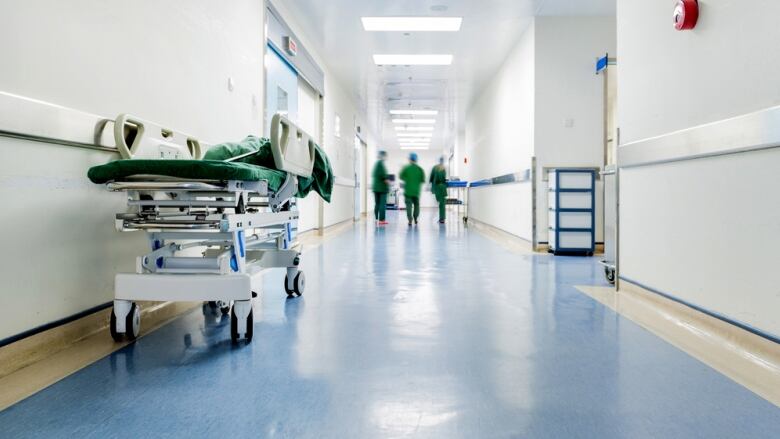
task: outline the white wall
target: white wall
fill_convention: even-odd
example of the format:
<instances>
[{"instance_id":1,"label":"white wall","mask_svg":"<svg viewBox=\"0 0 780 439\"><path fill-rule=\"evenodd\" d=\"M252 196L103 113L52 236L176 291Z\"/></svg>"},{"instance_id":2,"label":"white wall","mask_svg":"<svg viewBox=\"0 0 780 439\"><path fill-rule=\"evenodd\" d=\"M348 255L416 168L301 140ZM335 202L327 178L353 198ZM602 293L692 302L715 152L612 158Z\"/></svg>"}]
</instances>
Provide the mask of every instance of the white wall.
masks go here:
<instances>
[{"instance_id":1,"label":"white wall","mask_svg":"<svg viewBox=\"0 0 780 439\"><path fill-rule=\"evenodd\" d=\"M700 0L701 14L696 29L684 32L676 31L671 24L669 5L662 2L618 0L619 65L620 74L618 115L621 131L621 143L626 143L751 112L780 104L780 86L775 78L780 70L780 52L776 48L776 42L780 40L780 27L776 24L780 12L780 2L773 0L757 0L746 3L732 0Z\"/></svg>"},{"instance_id":2,"label":"white wall","mask_svg":"<svg viewBox=\"0 0 780 439\"><path fill-rule=\"evenodd\" d=\"M616 51L615 17L550 17L537 17L508 57L504 65L467 112L466 131L466 154L469 164L458 164L472 181L530 169L532 156L537 157L537 240L547 242L547 187L542 170L546 167L600 167L603 163L603 79L595 74L596 58ZM519 184L502 187L491 187L472 190L469 213L471 217L532 241L532 204L529 184ZM597 188L597 241L602 241L602 193L600 182Z\"/></svg>"},{"instance_id":3,"label":"white wall","mask_svg":"<svg viewBox=\"0 0 780 439\"><path fill-rule=\"evenodd\" d=\"M539 183L537 187L537 237L540 242L547 242L548 226L547 185L542 170L546 167L592 167L599 168L603 165L604 143L604 89L603 78L595 74L596 59L608 53L616 54L616 17L537 17L536 22L535 146ZM597 187L596 242L603 242L603 190L600 181Z\"/></svg>"},{"instance_id":4,"label":"white wall","mask_svg":"<svg viewBox=\"0 0 780 439\"><path fill-rule=\"evenodd\" d=\"M780 247L780 211L770 195L780 192L777 170L780 166L780 152L773 150L621 170L620 183L620 276L780 337L780 297L777 292L780 285L776 249ZM618 115L622 144L780 105L780 54L776 47L780 32L775 20L780 13L779 2L765 0L753 2L748 9L740 2L721 0L701 0L702 13L696 30L678 33L671 27L667 4L621 0L618 5L618 28L620 80L618 84Z\"/></svg>"},{"instance_id":5,"label":"white wall","mask_svg":"<svg viewBox=\"0 0 780 439\"><path fill-rule=\"evenodd\" d=\"M535 27L533 23L523 35L517 45L508 55L506 62L469 108L466 115L465 146L464 156L468 159L467 165L459 158L459 172L467 179L473 181L521 171L530 168L534 150L534 130L535 36ZM470 217L502 229L527 240L531 240L530 213L532 208L527 184L475 189L470 192Z\"/></svg>"},{"instance_id":6,"label":"white wall","mask_svg":"<svg viewBox=\"0 0 780 439\"><path fill-rule=\"evenodd\" d=\"M310 34L304 26L297 19L299 11L291 9L290 5L282 1L271 2L306 49L324 72L325 80L325 87L323 105L323 138L322 147L328 155L336 175L345 179L354 180L354 168L353 159L356 152L354 146L356 123L360 123L362 116L357 100L338 80L332 73L329 64L321 54L321 47L315 43L319 37ZM336 186L333 192L333 199L331 203L325 203L323 214L323 228L354 218L354 187ZM318 215L309 201L300 204L302 223L308 224L306 217L314 217ZM340 117L340 137L336 131L336 117ZM361 124L369 133L371 128Z\"/></svg>"},{"instance_id":7,"label":"white wall","mask_svg":"<svg viewBox=\"0 0 780 439\"><path fill-rule=\"evenodd\" d=\"M140 0L129 4L94 0L31 0L23 2L5 2L0 15L0 90L110 117L127 111L211 142L234 140L262 132L263 75L262 52L264 13L262 2L246 0L234 1L229 8L220 3L203 0L156 1ZM112 300L113 296L113 275L118 271L133 271L135 257L147 248L144 236L139 234L117 234L112 226L115 213L124 210L123 198L89 183L86 177L88 167L106 162L116 157L110 153L0 138L0 197L4 204L0 219L0 237L8 250L1 262L0 302L14 306L0 321L0 340ZM235 91L227 91L228 77L234 78Z\"/></svg>"}]
</instances>

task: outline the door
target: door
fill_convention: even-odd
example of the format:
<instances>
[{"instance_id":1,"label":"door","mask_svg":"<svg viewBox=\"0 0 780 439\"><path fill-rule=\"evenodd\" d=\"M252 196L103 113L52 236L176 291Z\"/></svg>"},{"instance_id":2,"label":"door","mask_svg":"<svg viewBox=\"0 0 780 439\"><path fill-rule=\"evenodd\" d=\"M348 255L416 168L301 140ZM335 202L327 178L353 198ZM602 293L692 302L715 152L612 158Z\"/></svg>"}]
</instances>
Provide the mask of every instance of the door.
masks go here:
<instances>
[{"instance_id":1,"label":"door","mask_svg":"<svg viewBox=\"0 0 780 439\"><path fill-rule=\"evenodd\" d=\"M353 217L354 221L359 221L361 214L361 188L362 190L360 175L361 175L360 167L362 152L362 145L363 143L360 138L356 136L354 140L353 169L354 193L354 213Z\"/></svg>"},{"instance_id":2,"label":"door","mask_svg":"<svg viewBox=\"0 0 780 439\"><path fill-rule=\"evenodd\" d=\"M280 113L295 123L298 124L298 76L296 71L282 57L273 46L269 44L266 59L266 117L264 131L266 135L270 135L270 126L272 118L275 114Z\"/></svg>"}]
</instances>

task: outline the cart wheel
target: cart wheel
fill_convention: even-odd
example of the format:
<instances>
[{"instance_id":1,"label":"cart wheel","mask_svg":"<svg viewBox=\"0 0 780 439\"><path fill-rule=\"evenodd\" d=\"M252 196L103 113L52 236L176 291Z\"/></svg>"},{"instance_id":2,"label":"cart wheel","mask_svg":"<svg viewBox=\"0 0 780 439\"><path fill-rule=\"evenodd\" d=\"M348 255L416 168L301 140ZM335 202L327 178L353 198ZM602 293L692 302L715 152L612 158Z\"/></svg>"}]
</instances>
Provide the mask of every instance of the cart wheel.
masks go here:
<instances>
[{"instance_id":1,"label":"cart wheel","mask_svg":"<svg viewBox=\"0 0 780 439\"><path fill-rule=\"evenodd\" d=\"M288 278L289 277L285 276L285 290L289 298L296 297L300 297L303 293L305 289L305 274L300 270L293 280L293 289L290 289L287 287L288 283Z\"/></svg>"},{"instance_id":2,"label":"cart wheel","mask_svg":"<svg viewBox=\"0 0 780 439\"><path fill-rule=\"evenodd\" d=\"M117 332L116 323L116 316L113 309L112 310L110 316L110 334L114 341L119 342L123 341L123 334L121 334Z\"/></svg>"},{"instance_id":3,"label":"cart wheel","mask_svg":"<svg viewBox=\"0 0 780 439\"><path fill-rule=\"evenodd\" d=\"M208 301L208 304L211 309L216 309L217 307L217 302L215 301Z\"/></svg>"},{"instance_id":4,"label":"cart wheel","mask_svg":"<svg viewBox=\"0 0 780 439\"><path fill-rule=\"evenodd\" d=\"M229 303L228 305L220 307L220 310L223 315L227 315L230 311L231 307L230 309Z\"/></svg>"},{"instance_id":5,"label":"cart wheel","mask_svg":"<svg viewBox=\"0 0 780 439\"><path fill-rule=\"evenodd\" d=\"M299 296L300 296L304 293L305 287L305 275L303 271L299 271L294 280L294 287L295 293Z\"/></svg>"},{"instance_id":6,"label":"cart wheel","mask_svg":"<svg viewBox=\"0 0 780 439\"><path fill-rule=\"evenodd\" d=\"M294 297L295 293L294 290L288 288L288 276L285 275L284 284L284 289L288 296L289 297Z\"/></svg>"},{"instance_id":7,"label":"cart wheel","mask_svg":"<svg viewBox=\"0 0 780 439\"><path fill-rule=\"evenodd\" d=\"M608 267L605 267L605 275L607 280L610 284L614 284L615 282L615 270Z\"/></svg>"},{"instance_id":8,"label":"cart wheel","mask_svg":"<svg viewBox=\"0 0 780 439\"><path fill-rule=\"evenodd\" d=\"M238 331L238 318L235 313L235 309L231 313L231 339L235 344L239 341L241 337ZM243 338L248 342L252 341L253 333L253 312L251 309L247 317L247 326L246 333Z\"/></svg>"},{"instance_id":9,"label":"cart wheel","mask_svg":"<svg viewBox=\"0 0 780 439\"><path fill-rule=\"evenodd\" d=\"M110 332L113 339L118 342L125 341L132 341L136 340L140 332L140 308L136 303L132 303L130 311L125 318L125 332L120 334L117 330L117 317L113 309L110 315Z\"/></svg>"}]
</instances>

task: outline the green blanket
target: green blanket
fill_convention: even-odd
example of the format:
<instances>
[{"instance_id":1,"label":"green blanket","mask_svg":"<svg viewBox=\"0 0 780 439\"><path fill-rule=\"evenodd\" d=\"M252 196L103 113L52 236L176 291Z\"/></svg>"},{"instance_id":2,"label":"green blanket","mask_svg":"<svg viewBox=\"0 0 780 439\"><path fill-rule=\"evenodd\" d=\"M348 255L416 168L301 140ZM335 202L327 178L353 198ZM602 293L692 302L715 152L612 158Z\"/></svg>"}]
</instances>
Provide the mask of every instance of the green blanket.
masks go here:
<instances>
[{"instance_id":1,"label":"green blanket","mask_svg":"<svg viewBox=\"0 0 780 439\"><path fill-rule=\"evenodd\" d=\"M237 180L252 181L267 180L270 190L279 190L286 177L286 173L275 169L273 156L268 139L249 136L239 143L225 143L214 146L205 154L203 160L149 160L145 159L119 160L90 168L87 177L94 183L101 184L113 181L118 181L136 175L157 175L185 179L210 180ZM334 176L328 157L318 145L315 149L315 159L313 172L310 178L298 177L299 190L296 196L300 198L305 197L312 190L316 192L326 201L330 202L334 181ZM257 153L233 162L224 162L224 160L250 152Z\"/></svg>"}]
</instances>

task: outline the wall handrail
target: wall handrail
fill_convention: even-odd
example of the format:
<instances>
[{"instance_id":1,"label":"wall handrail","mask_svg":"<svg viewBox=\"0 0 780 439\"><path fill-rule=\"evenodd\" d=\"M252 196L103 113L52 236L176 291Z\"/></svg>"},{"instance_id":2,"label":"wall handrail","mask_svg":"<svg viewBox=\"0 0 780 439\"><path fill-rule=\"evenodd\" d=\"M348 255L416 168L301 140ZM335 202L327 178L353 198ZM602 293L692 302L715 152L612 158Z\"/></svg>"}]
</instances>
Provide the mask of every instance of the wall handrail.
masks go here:
<instances>
[{"instance_id":1,"label":"wall handrail","mask_svg":"<svg viewBox=\"0 0 780 439\"><path fill-rule=\"evenodd\" d=\"M755 112L669 133L664 135L628 143L618 148L618 165L621 169L741 153L770 149L780 147L780 105Z\"/></svg>"},{"instance_id":2,"label":"wall handrail","mask_svg":"<svg viewBox=\"0 0 780 439\"><path fill-rule=\"evenodd\" d=\"M202 149L206 149L211 145L149 121L145 121L123 114L114 119L31 98L0 91L0 137L4 137L97 150L114 153L124 152L123 156L132 155L127 144L117 147L117 139L122 139L128 127L138 128L134 139L140 142L144 124L155 131L149 137L153 143L172 145L177 142L190 149L195 158L199 158Z\"/></svg>"},{"instance_id":3,"label":"wall handrail","mask_svg":"<svg viewBox=\"0 0 780 439\"><path fill-rule=\"evenodd\" d=\"M531 168L518 172L506 174L491 178L470 182L468 187L475 187L473 188L488 186L493 186L507 184L530 182L532 181L532 170Z\"/></svg>"},{"instance_id":4,"label":"wall handrail","mask_svg":"<svg viewBox=\"0 0 780 439\"><path fill-rule=\"evenodd\" d=\"M0 136L84 148L94 149L111 152L118 152L113 135L114 127L114 120L109 118L18 95L0 91Z\"/></svg>"}]
</instances>

